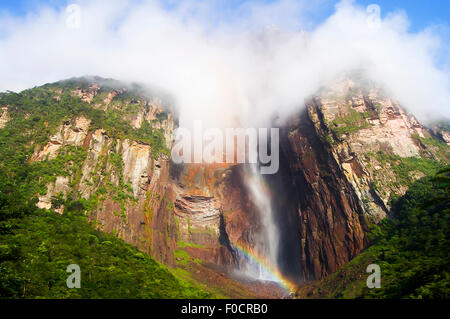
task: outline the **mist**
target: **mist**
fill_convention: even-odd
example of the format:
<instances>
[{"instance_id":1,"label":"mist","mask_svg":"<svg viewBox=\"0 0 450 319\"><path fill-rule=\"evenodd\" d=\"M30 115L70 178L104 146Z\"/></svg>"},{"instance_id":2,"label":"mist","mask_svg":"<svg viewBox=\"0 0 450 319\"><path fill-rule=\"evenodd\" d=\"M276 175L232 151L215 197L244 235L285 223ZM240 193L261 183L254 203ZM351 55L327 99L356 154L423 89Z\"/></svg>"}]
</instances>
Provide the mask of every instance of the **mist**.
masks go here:
<instances>
[{"instance_id":1,"label":"mist","mask_svg":"<svg viewBox=\"0 0 450 319\"><path fill-rule=\"evenodd\" d=\"M275 113L284 119L304 106L304 99L345 71L362 70L372 80L384 87L408 109L424 122L435 119L450 118L450 90L449 59L437 63L437 57L449 49L432 27L417 33L410 32L408 17L402 12L391 12L380 20L352 1L343 1L336 5L335 10L326 20L318 24L311 18L327 1L318 1L315 6L308 1L276 1L269 3L247 2L228 12L222 1L211 2L203 1L140 1L122 0L111 2L94 1L74 1L80 8L79 25L67 8L42 7L22 18L12 17L3 12L0 17L0 89L17 91L75 76L94 75L126 81L139 82L168 91L174 98L180 115L180 125L187 127L195 120L203 120L207 127L265 127Z\"/></svg>"}]
</instances>

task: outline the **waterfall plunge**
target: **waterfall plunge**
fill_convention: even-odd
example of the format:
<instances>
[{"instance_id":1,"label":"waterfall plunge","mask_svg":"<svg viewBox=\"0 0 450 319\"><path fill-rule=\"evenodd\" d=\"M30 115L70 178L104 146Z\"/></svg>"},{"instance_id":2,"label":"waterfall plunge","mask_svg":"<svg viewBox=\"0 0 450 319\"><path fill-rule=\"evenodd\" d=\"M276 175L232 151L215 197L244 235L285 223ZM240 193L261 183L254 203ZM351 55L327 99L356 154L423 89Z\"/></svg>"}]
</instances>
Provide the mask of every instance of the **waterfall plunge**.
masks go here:
<instances>
[{"instance_id":1,"label":"waterfall plunge","mask_svg":"<svg viewBox=\"0 0 450 319\"><path fill-rule=\"evenodd\" d=\"M253 247L254 252L263 260L266 266L271 270L278 269L277 261L278 257L279 239L278 230L275 223L273 213L271 202L271 197L266 185L260 174L257 164L251 164L246 167L246 184L251 196L252 201L256 208L260 217L261 230L256 237L255 247ZM259 280L278 281L272 274L260 264L251 260L247 260L245 267L246 274Z\"/></svg>"}]
</instances>

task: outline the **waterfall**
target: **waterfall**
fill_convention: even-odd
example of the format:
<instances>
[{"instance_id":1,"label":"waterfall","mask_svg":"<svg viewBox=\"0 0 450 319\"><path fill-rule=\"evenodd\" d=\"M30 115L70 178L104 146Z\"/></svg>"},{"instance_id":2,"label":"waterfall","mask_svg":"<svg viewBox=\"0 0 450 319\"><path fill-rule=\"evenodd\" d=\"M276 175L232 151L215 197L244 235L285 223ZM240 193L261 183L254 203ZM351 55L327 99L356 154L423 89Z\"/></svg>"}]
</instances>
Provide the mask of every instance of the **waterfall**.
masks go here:
<instances>
[{"instance_id":1,"label":"waterfall","mask_svg":"<svg viewBox=\"0 0 450 319\"><path fill-rule=\"evenodd\" d=\"M259 171L257 164L251 164L246 167L246 185L251 196L252 201L258 212L260 219L261 230L256 236L253 249L255 254L259 257L257 262L250 260L246 260L245 270L246 274L254 278L261 280L274 281L278 281L271 270L278 270L277 261L278 257L279 239L278 231L274 219L274 213L272 209L270 193Z\"/></svg>"}]
</instances>

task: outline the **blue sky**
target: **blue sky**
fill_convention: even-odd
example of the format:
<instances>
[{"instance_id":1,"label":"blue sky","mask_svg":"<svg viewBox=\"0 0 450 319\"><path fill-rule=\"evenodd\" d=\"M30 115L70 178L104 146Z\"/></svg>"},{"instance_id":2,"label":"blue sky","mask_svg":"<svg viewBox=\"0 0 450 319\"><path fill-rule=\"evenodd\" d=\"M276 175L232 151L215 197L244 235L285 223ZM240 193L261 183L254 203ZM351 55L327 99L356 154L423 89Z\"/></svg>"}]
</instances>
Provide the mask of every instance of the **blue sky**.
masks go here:
<instances>
[{"instance_id":1,"label":"blue sky","mask_svg":"<svg viewBox=\"0 0 450 319\"><path fill-rule=\"evenodd\" d=\"M449 25L450 15L450 1L446 0L433 0L429 1L421 0L356 0L356 3L365 6L372 4L378 4L381 8L382 17L389 12L400 10L404 10L407 14L411 23L411 31L415 32L423 29L430 25ZM0 5L0 10L6 11L10 14L17 16L25 15L27 12L32 11L42 5L48 5L57 7L72 2L65 0L1 0ZM334 11L334 6L339 0L320 0L321 8L315 15L316 22L319 23ZM246 0L225 0L225 3L232 9ZM274 0L260 0L264 2L269 2Z\"/></svg>"}]
</instances>

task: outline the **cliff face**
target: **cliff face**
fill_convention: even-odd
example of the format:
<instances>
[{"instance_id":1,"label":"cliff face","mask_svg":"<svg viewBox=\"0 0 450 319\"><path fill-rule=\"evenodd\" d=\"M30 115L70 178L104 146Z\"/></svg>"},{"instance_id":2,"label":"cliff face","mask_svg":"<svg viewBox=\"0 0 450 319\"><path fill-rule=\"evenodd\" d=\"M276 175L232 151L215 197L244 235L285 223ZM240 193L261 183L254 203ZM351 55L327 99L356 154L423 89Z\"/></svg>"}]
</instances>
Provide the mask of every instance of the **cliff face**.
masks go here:
<instances>
[{"instance_id":1,"label":"cliff face","mask_svg":"<svg viewBox=\"0 0 450 319\"><path fill-rule=\"evenodd\" d=\"M214 264L236 266L237 261L230 245L230 238L234 240L236 227L232 226L230 215L233 211L240 211L243 199L242 189L236 180L236 166L213 164L205 165L199 164L175 165L172 170L172 176L176 197L174 204L174 213L177 219L181 244L192 256ZM237 228L238 232L248 228L247 224Z\"/></svg>"},{"instance_id":2,"label":"cliff face","mask_svg":"<svg viewBox=\"0 0 450 319\"><path fill-rule=\"evenodd\" d=\"M401 107L398 102L386 96L382 90L370 84L362 86L349 79L345 79L328 88L324 88L307 102L307 109L298 116L293 118L282 130L282 149L289 164L289 171L284 182L294 187L298 204L299 229L301 244L302 277L307 280L319 279L334 272L360 253L368 244L365 234L369 223L377 223L389 214L391 197L403 195L411 183L449 162L449 148L432 138L431 133Z\"/></svg>"},{"instance_id":3,"label":"cliff face","mask_svg":"<svg viewBox=\"0 0 450 319\"><path fill-rule=\"evenodd\" d=\"M63 122L45 145L36 145L31 160L35 162L58 160L58 156L65 151L67 147L74 147L82 152L81 157L76 159L79 168L74 174L65 176L56 176L54 181L47 183L47 194L39 196L38 207L63 213L65 204L54 205L55 198L61 197L64 201L81 203L91 219L101 230L115 234L166 264L174 266L174 252L177 240L177 232L171 200L175 198L173 188L169 182L169 171L170 165L168 157L154 149L149 143L124 137L119 139L110 134L111 129L93 127L91 119L83 116ZM154 130L161 131L164 147L171 147L174 124L171 114L158 119L158 115L163 113L161 105L149 100L125 96L122 100L114 99L127 93L127 89L115 89L95 83L84 87L70 90L70 95L78 97L83 101L102 111L116 112L123 111L122 116L135 129L140 129L145 120ZM55 99L61 99L63 89L56 89Z\"/></svg>"},{"instance_id":4,"label":"cliff face","mask_svg":"<svg viewBox=\"0 0 450 319\"><path fill-rule=\"evenodd\" d=\"M289 163L290 175L297 194L302 256L302 272L305 279L318 279L334 272L362 251L368 243L365 234L369 223L377 223L389 214L391 198L403 195L411 183L437 168L449 162L449 149L431 137L430 132L400 106L398 102L390 98L379 88L370 83L365 85L347 78L323 89L306 103L307 109L284 127L282 148Z\"/></svg>"},{"instance_id":5,"label":"cliff face","mask_svg":"<svg viewBox=\"0 0 450 319\"><path fill-rule=\"evenodd\" d=\"M75 119L64 122L58 129L56 133L52 136L51 136L49 141L43 148L41 145L37 145L33 154L31 158L32 161L36 161L49 160L56 158L60 149L65 145L78 146L80 147L83 146L85 139L88 133L89 127L91 120L84 117L80 117Z\"/></svg>"},{"instance_id":6,"label":"cliff face","mask_svg":"<svg viewBox=\"0 0 450 319\"><path fill-rule=\"evenodd\" d=\"M364 233L366 226L359 204L352 188L339 166L335 161L317 135L312 122L305 112L287 128L283 135L286 137L282 143L282 147L289 164L290 182L295 189L295 198L299 223L302 274L303 280L311 280L323 277L335 271L354 257L364 248L366 243Z\"/></svg>"},{"instance_id":7,"label":"cliff face","mask_svg":"<svg viewBox=\"0 0 450 319\"><path fill-rule=\"evenodd\" d=\"M101 230L113 233L170 266L187 268L186 263L198 264L236 269L243 266L236 247L245 247L250 253L254 250L262 227L260 215L246 186L245 166L232 164L193 164L175 165L160 148L171 149L174 126L173 115L164 110L161 100L130 94L126 88L91 84L69 88L68 93L107 117L120 118L130 125L118 132L118 128L124 124L106 122L99 126L96 112L92 117L82 115L63 121L51 135L46 143L34 146L31 162L57 161L64 152L78 150L77 157L69 157L69 161L77 162L71 173L55 176L47 185L47 193L39 195L38 207L63 212L67 205L71 209L81 206ZM428 131L395 101L385 96L381 90L346 79L322 90L308 101L305 108L280 129L280 171L276 174L263 177L270 193L280 244L278 255L280 271L290 279L304 281L320 279L334 272L360 253L369 244L365 234L370 223L380 221L388 215L390 198L405 193L409 183L423 176L431 163L448 162L448 149L435 142ZM51 89L55 100L62 100L67 89Z\"/></svg>"},{"instance_id":8,"label":"cliff face","mask_svg":"<svg viewBox=\"0 0 450 319\"><path fill-rule=\"evenodd\" d=\"M396 100L390 98L380 89L372 85L363 86L349 79L336 83L332 88L325 89L307 103L308 115L314 124L315 132L324 142L335 161L356 195L360 207L371 222L378 222L387 216L390 209L389 200L394 196L400 196L404 194L412 182L424 176L424 166L429 163L436 162L446 163L449 159L449 153L442 143L438 143L431 136L429 131L421 125L413 115L406 112ZM413 165L412 161L416 161L419 165ZM404 168L407 173L400 170Z\"/></svg>"}]
</instances>

